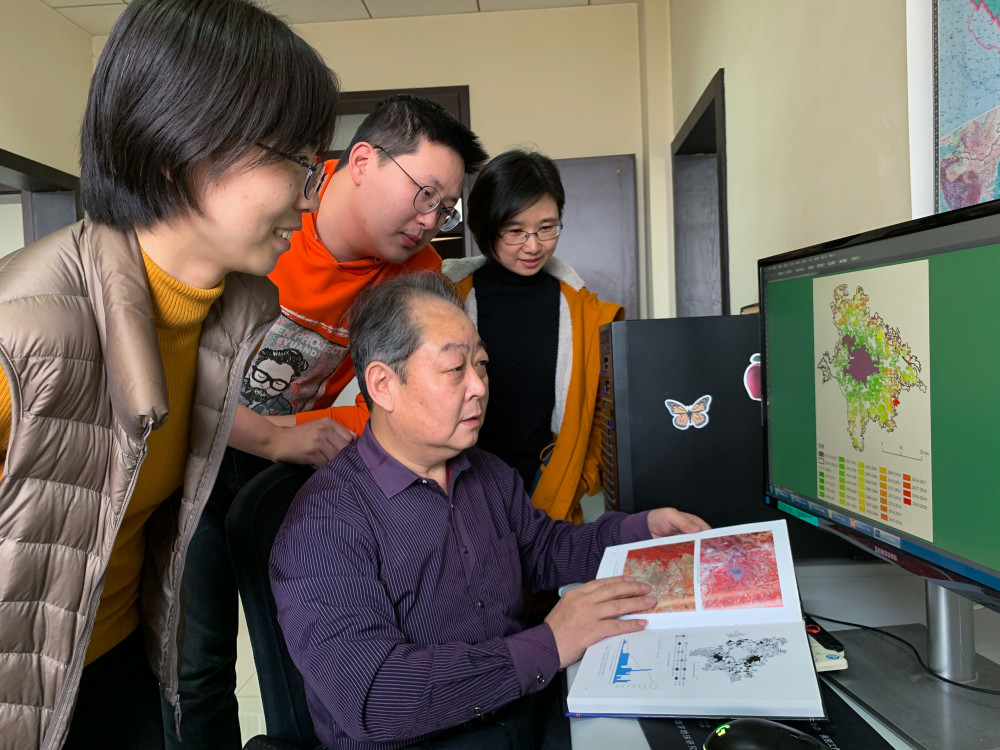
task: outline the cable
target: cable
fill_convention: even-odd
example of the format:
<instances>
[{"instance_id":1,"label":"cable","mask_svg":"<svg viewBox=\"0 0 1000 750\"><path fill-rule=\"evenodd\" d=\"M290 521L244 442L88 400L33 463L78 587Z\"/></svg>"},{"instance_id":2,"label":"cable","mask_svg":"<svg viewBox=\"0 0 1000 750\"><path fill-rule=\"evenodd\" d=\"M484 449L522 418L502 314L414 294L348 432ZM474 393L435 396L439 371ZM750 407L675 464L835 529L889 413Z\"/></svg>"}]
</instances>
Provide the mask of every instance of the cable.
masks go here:
<instances>
[{"instance_id":1,"label":"cable","mask_svg":"<svg viewBox=\"0 0 1000 750\"><path fill-rule=\"evenodd\" d=\"M883 629L852 622L840 620L813 613L803 612L804 615L834 623L858 628L878 633L898 641L910 649L921 667L928 675L948 684L961 688L990 695L1000 695L1000 690L993 690L970 685L951 680L935 673L926 665L916 648L910 643L904 639Z\"/></svg>"}]
</instances>

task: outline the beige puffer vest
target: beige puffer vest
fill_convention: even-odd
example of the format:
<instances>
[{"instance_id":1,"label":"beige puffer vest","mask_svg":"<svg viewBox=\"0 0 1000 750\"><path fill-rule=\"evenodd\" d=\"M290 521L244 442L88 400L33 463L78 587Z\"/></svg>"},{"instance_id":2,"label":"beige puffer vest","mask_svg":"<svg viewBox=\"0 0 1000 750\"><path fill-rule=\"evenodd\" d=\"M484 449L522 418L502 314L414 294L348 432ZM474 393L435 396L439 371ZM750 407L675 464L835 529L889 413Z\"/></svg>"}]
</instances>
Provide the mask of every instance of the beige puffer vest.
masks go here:
<instances>
[{"instance_id":1,"label":"beige puffer vest","mask_svg":"<svg viewBox=\"0 0 1000 750\"><path fill-rule=\"evenodd\" d=\"M112 547L146 450L145 437L167 419L167 393L141 254L135 236L84 220L0 260L0 362L12 390L12 429L0 490L0 748L61 748L65 738ZM277 289L266 279L232 273L204 323L199 348L188 463L182 492L158 508L147 524L147 551L142 577L143 630L148 658L169 699L177 703L179 591L186 549L213 484L233 420L241 382L255 346L277 315Z\"/></svg>"}]
</instances>

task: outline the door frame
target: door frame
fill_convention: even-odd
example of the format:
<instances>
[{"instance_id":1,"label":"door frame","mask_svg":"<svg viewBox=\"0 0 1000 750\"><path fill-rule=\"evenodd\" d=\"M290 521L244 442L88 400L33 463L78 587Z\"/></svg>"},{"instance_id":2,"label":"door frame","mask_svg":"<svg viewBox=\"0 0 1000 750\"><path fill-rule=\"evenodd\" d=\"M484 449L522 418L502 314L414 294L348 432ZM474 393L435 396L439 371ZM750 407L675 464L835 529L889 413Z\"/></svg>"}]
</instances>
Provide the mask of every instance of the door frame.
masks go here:
<instances>
[{"instance_id":1,"label":"door frame","mask_svg":"<svg viewBox=\"0 0 1000 750\"><path fill-rule=\"evenodd\" d=\"M48 233L82 218L83 212L80 196L80 182L78 177L0 148L0 194L20 194L22 210L24 245L28 245ZM55 227L62 218L67 219Z\"/></svg>"},{"instance_id":2,"label":"door frame","mask_svg":"<svg viewBox=\"0 0 1000 750\"><path fill-rule=\"evenodd\" d=\"M719 68L685 120L671 144L672 168L675 175L678 162L688 155L714 154L716 158L718 225L719 238L718 259L721 309L718 314L730 314L730 304L727 201L727 170L724 83L724 69ZM676 285L678 280L675 242L674 276ZM675 215L677 208L675 196Z\"/></svg>"}]
</instances>

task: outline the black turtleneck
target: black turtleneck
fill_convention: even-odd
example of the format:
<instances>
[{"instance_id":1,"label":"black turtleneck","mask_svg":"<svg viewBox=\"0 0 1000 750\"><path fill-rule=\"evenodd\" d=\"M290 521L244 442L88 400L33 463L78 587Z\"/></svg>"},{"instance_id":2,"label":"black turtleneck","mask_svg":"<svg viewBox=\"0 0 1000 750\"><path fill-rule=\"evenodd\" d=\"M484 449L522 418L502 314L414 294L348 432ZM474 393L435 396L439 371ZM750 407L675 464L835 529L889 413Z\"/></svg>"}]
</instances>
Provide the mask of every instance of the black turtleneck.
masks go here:
<instances>
[{"instance_id":1,"label":"black turtleneck","mask_svg":"<svg viewBox=\"0 0 1000 750\"><path fill-rule=\"evenodd\" d=\"M552 442L551 418L555 397L555 378L558 341L559 281L542 270L530 277L514 274L491 259L473 273L478 319L478 329L489 355L489 399L485 421L479 435L478 446L495 454L518 471L530 490L541 462L540 452Z\"/></svg>"}]
</instances>

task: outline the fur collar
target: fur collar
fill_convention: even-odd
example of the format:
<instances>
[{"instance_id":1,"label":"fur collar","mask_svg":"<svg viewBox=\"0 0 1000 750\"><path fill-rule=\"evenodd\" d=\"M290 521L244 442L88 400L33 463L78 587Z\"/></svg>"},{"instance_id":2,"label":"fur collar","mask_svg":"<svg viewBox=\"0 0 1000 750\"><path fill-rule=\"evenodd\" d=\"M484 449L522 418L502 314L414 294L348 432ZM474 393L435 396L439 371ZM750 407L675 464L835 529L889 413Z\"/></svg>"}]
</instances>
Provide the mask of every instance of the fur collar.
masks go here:
<instances>
[{"instance_id":1,"label":"fur collar","mask_svg":"<svg viewBox=\"0 0 1000 750\"><path fill-rule=\"evenodd\" d=\"M487 261L484 255L475 256L455 259L447 259L442 262L442 274L453 282L457 282L470 275ZM570 265L553 255L545 265L542 270L571 287L577 291L585 287L584 281Z\"/></svg>"}]
</instances>

